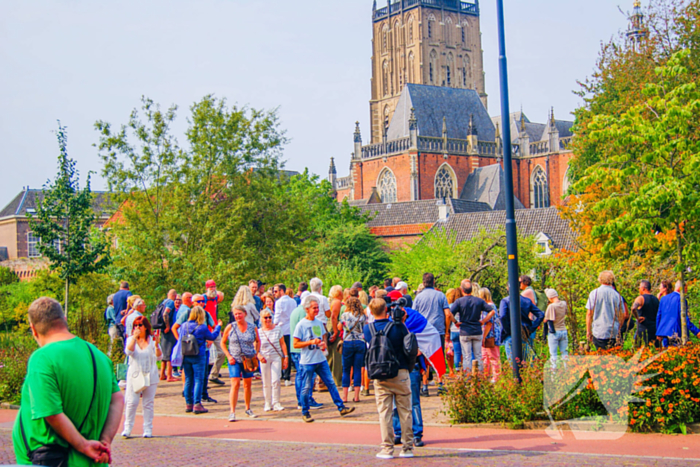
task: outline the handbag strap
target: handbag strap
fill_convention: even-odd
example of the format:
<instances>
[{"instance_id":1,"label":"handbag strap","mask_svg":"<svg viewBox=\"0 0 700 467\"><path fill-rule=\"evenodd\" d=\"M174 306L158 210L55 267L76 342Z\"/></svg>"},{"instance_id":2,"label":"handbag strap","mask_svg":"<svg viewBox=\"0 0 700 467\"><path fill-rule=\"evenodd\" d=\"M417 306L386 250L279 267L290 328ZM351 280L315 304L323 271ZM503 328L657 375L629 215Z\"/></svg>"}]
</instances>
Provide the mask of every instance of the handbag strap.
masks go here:
<instances>
[{"instance_id":1,"label":"handbag strap","mask_svg":"<svg viewBox=\"0 0 700 467\"><path fill-rule=\"evenodd\" d=\"M278 355L280 355L281 358L284 359L284 357L281 352L277 350L277 349L270 339L269 340L268 334L266 331L264 334L266 338L266 339L270 344Z\"/></svg>"},{"instance_id":2,"label":"handbag strap","mask_svg":"<svg viewBox=\"0 0 700 467\"><path fill-rule=\"evenodd\" d=\"M82 434L82 429L92 409L93 404L95 397L97 385L97 371L96 362L94 354L90 346L86 341L86 345L90 353L92 362L93 370L93 392L88 410L82 422L78 428L78 432ZM23 421L20 413L20 429L22 438L26 449L27 455L31 460L32 455L33 451L30 450L23 425Z\"/></svg>"},{"instance_id":3,"label":"handbag strap","mask_svg":"<svg viewBox=\"0 0 700 467\"><path fill-rule=\"evenodd\" d=\"M233 331L235 334L238 342L242 357L244 358L248 357L244 354L244 352L240 339L238 335L238 324L234 323L233 327ZM247 326L250 327L250 323L247 323Z\"/></svg>"}]
</instances>

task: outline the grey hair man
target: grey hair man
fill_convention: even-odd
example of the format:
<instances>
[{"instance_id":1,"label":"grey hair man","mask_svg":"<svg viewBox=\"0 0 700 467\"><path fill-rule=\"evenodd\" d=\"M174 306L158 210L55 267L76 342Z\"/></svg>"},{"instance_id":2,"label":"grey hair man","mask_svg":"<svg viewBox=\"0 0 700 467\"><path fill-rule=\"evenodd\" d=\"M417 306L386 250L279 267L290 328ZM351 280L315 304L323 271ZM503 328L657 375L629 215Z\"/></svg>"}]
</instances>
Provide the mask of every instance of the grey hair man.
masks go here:
<instances>
[{"instance_id":1,"label":"grey hair man","mask_svg":"<svg viewBox=\"0 0 700 467\"><path fill-rule=\"evenodd\" d=\"M327 298L323 294L322 288L324 283L319 278L315 277L310 280L309 285L311 291L310 295L316 297L318 301L319 307L319 311L317 319L322 322L325 327L331 315L330 310L330 304Z\"/></svg>"},{"instance_id":2,"label":"grey hair man","mask_svg":"<svg viewBox=\"0 0 700 467\"><path fill-rule=\"evenodd\" d=\"M117 384L111 360L95 347L70 333L61 305L53 298L41 297L30 305L28 312L31 331L40 348L31 355L22 391L21 406L13 430L13 443L17 463L39 465L41 452L47 450L63 458L60 465L87 466L111 462L111 444L119 426L124 405L123 396Z\"/></svg>"}]
</instances>

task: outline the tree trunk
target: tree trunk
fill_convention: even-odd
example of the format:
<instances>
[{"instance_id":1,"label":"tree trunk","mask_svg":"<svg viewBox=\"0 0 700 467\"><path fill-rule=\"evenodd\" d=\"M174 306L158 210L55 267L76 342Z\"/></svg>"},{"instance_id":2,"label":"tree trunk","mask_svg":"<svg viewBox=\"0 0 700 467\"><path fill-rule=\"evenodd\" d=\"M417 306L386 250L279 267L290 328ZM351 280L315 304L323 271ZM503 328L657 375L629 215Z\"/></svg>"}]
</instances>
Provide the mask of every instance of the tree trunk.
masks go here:
<instances>
[{"instance_id":1,"label":"tree trunk","mask_svg":"<svg viewBox=\"0 0 700 467\"><path fill-rule=\"evenodd\" d=\"M68 313L69 301L69 281L67 278L65 281L65 285L64 306L64 313L67 317Z\"/></svg>"},{"instance_id":2,"label":"tree trunk","mask_svg":"<svg viewBox=\"0 0 700 467\"><path fill-rule=\"evenodd\" d=\"M687 306L685 294L685 267L683 255L683 247L681 235L680 226L676 225L676 229L677 241L678 263L680 270L680 277L681 287L680 291L681 303L681 340L683 345L688 344L687 310Z\"/></svg>"}]
</instances>

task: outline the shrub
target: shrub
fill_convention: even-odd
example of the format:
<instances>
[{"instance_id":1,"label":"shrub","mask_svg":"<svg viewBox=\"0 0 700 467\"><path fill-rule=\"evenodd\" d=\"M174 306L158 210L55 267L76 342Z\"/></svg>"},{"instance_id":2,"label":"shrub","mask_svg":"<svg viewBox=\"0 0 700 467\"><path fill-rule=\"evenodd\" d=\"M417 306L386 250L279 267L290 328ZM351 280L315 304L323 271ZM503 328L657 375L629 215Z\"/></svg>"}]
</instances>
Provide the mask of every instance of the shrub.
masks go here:
<instances>
[{"instance_id":1,"label":"shrub","mask_svg":"<svg viewBox=\"0 0 700 467\"><path fill-rule=\"evenodd\" d=\"M0 401L4 401L12 403L19 404L21 397L21 390L27 370L28 360L31 354L37 347L33 338L29 335L16 333L10 334L5 333L0 335Z\"/></svg>"}]
</instances>

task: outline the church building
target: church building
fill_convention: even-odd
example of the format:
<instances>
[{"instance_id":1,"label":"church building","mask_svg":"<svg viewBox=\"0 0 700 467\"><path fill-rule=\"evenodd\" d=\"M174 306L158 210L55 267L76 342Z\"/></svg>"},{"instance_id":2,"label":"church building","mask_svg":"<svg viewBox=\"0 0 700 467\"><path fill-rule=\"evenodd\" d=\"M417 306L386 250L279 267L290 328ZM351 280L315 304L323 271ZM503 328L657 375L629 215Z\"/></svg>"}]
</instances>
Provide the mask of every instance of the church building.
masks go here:
<instances>
[{"instance_id":1,"label":"church building","mask_svg":"<svg viewBox=\"0 0 700 467\"><path fill-rule=\"evenodd\" d=\"M415 207L403 203L412 203L435 212L435 218L446 205L450 214L504 210L501 128L503 124L511 125L514 183L517 207L521 209L543 209L560 204L567 189L567 171L572 152L568 150L573 122L556 120L552 109L546 123L532 123L522 111L507 116L507 120L489 115L482 55L479 0L390 0L386 7L378 8L375 1L372 12L373 30L369 144L364 144L358 122L354 134L354 151L350 159L349 176L338 177L335 158L331 159L329 177L339 201L347 200L350 204L375 213L386 210L411 212ZM433 225L423 222L408 235L405 223L394 234L399 242L410 241L410 235L419 236ZM390 224L371 227L376 234L391 239Z\"/></svg>"}]
</instances>

